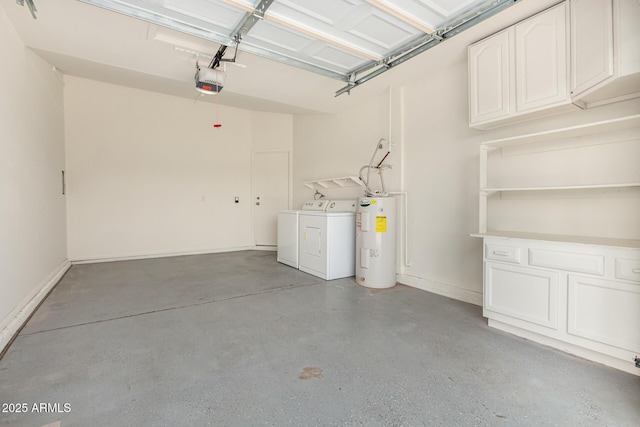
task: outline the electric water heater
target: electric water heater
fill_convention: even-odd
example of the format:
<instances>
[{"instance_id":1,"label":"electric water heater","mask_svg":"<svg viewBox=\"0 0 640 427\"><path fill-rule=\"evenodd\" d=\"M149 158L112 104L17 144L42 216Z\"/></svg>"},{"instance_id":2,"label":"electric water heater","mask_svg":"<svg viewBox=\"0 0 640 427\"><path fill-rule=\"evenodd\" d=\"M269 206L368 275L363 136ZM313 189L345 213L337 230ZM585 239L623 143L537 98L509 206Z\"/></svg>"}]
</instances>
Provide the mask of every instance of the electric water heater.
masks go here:
<instances>
[{"instance_id":1,"label":"electric water heater","mask_svg":"<svg viewBox=\"0 0 640 427\"><path fill-rule=\"evenodd\" d=\"M358 199L356 214L356 280L358 284L371 288L389 288L396 285L396 276L397 216L396 199L392 197L366 197Z\"/></svg>"}]
</instances>

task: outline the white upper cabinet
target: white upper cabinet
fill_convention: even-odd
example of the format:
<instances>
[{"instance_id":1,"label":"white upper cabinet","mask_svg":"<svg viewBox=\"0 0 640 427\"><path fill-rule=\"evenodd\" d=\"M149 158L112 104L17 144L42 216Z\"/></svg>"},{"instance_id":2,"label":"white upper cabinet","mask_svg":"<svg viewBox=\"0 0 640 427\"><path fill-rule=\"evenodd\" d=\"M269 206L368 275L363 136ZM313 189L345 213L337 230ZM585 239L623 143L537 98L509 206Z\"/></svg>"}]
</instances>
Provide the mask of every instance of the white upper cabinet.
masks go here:
<instances>
[{"instance_id":1,"label":"white upper cabinet","mask_svg":"<svg viewBox=\"0 0 640 427\"><path fill-rule=\"evenodd\" d=\"M468 50L469 70L469 121L471 127L486 129L550 113L550 107L572 107L568 88L567 23L566 3L562 3L470 46Z\"/></svg>"},{"instance_id":2,"label":"white upper cabinet","mask_svg":"<svg viewBox=\"0 0 640 427\"><path fill-rule=\"evenodd\" d=\"M567 79L567 62L566 9L565 5L560 5L515 25L516 91L516 112L524 112L569 102Z\"/></svg>"},{"instance_id":3,"label":"white upper cabinet","mask_svg":"<svg viewBox=\"0 0 640 427\"><path fill-rule=\"evenodd\" d=\"M512 43L513 32L510 28L490 37L482 42L469 47L468 55L469 59L469 85L475 89L470 91L470 119L471 125L507 117L512 113L511 88L511 76L510 47Z\"/></svg>"},{"instance_id":4,"label":"white upper cabinet","mask_svg":"<svg viewBox=\"0 0 640 427\"><path fill-rule=\"evenodd\" d=\"M487 129L572 109L590 107L640 96L640 0L568 0L516 24L496 34L471 45L468 50L469 70L469 124L473 128Z\"/></svg>"},{"instance_id":5,"label":"white upper cabinet","mask_svg":"<svg viewBox=\"0 0 640 427\"><path fill-rule=\"evenodd\" d=\"M570 0L571 54L571 92L574 96L604 81L613 75L613 35L612 0Z\"/></svg>"},{"instance_id":6,"label":"white upper cabinet","mask_svg":"<svg viewBox=\"0 0 640 427\"><path fill-rule=\"evenodd\" d=\"M640 96L640 3L636 0L570 0L571 46L571 93L573 102L585 107Z\"/></svg>"}]
</instances>

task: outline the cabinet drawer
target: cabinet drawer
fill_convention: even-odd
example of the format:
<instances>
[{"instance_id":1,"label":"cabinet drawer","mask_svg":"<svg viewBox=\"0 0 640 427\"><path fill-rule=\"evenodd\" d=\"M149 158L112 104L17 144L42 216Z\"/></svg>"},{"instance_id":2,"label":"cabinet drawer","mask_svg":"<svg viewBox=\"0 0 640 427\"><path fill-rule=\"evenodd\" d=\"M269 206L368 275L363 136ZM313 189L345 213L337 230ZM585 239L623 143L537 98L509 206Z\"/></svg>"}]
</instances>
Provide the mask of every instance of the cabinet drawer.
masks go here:
<instances>
[{"instance_id":1,"label":"cabinet drawer","mask_svg":"<svg viewBox=\"0 0 640 427\"><path fill-rule=\"evenodd\" d=\"M603 276L604 272L604 268L605 260L604 256L551 250L537 249L532 249L529 249L529 265L554 269L557 269L574 272L584 273Z\"/></svg>"},{"instance_id":2,"label":"cabinet drawer","mask_svg":"<svg viewBox=\"0 0 640 427\"><path fill-rule=\"evenodd\" d=\"M485 244L485 259L512 263L517 264L521 264L521 258L522 248L515 246L501 245L490 242Z\"/></svg>"},{"instance_id":3,"label":"cabinet drawer","mask_svg":"<svg viewBox=\"0 0 640 427\"><path fill-rule=\"evenodd\" d=\"M616 258L615 263L615 276L617 279L635 281L640 282L640 260Z\"/></svg>"}]
</instances>

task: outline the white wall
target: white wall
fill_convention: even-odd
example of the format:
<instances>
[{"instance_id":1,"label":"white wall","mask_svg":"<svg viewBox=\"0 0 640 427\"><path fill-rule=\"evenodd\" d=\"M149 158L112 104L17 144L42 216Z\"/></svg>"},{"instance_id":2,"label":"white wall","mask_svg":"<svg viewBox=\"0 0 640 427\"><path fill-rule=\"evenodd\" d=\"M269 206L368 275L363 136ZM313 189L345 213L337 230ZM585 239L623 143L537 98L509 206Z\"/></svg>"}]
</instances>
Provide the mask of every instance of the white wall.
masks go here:
<instances>
[{"instance_id":1,"label":"white wall","mask_svg":"<svg viewBox=\"0 0 640 427\"><path fill-rule=\"evenodd\" d=\"M458 55L458 60L441 69L433 67L429 71L429 78L405 86L404 110L405 158L404 174L405 189L411 197L409 231L409 242L412 265L404 269L403 282L479 304L482 287L482 246L480 241L469 237L469 233L477 232L478 214L478 143L472 138L476 131L469 129L467 120L467 76L466 61Z\"/></svg>"},{"instance_id":2,"label":"white wall","mask_svg":"<svg viewBox=\"0 0 640 427\"><path fill-rule=\"evenodd\" d=\"M357 176L361 166L368 164L379 140L383 138L392 142L391 153L385 163L393 164L393 169L385 172L385 187L389 190L398 190L400 183L401 157L401 145L400 138L390 124L390 104L397 101L397 96L387 90L358 108L346 111L338 115L297 115L294 119L294 160L293 164L294 208L300 208L305 200L313 199L314 191L304 186L305 181L351 176ZM362 197L364 193L361 187L340 188L319 190L329 199L344 199ZM372 176L371 181L375 188L379 188L378 176ZM393 115L395 119L400 112L396 110Z\"/></svg>"},{"instance_id":3,"label":"white wall","mask_svg":"<svg viewBox=\"0 0 640 427\"><path fill-rule=\"evenodd\" d=\"M216 104L201 102L70 77L65 88L65 116L67 139L69 258L75 260L133 257L242 249L252 245L250 196L251 186L251 151L258 149L291 149L291 116L255 112L220 106L219 120L223 127L215 130ZM240 198L240 204L233 203L236 196Z\"/></svg>"},{"instance_id":4,"label":"white wall","mask_svg":"<svg viewBox=\"0 0 640 427\"><path fill-rule=\"evenodd\" d=\"M636 113L640 110L639 101L631 101L563 114L488 131L480 131L468 128L467 45L513 23L494 19L479 25L433 49L429 54L412 59L411 67L421 66L423 77L415 79L391 78L392 83L401 94L400 101L402 114L400 135L402 158L400 189L409 193L408 250L409 266L399 263L399 282L478 304L482 303L482 241L468 236L478 231L479 143L483 140L588 122ZM375 129L383 133L380 123L394 122L394 108L385 112L386 98L373 99L356 109L333 116L295 116L294 121L294 162L297 173L294 183L298 203L311 195L300 183L305 177L312 178L347 172L358 163L367 163L359 153L367 153ZM563 208L554 210L543 206L542 214L532 214L538 202L531 197L517 211L509 210L494 218L491 224L506 229L516 229L524 224L529 231L553 233L598 235L606 237L640 238L639 200L637 191L615 191L601 199L554 195ZM534 170L553 161L561 176L573 176L580 182L587 184L593 179L607 182L638 181L638 140L631 142L606 144L582 149L579 162L569 151L550 161L558 152L553 150L518 160L517 170ZM336 140L336 129L349 134L338 150L318 148L319 143ZM514 6L512 15L514 22L525 17L519 4ZM528 213L524 219L518 213ZM304 173L303 167L313 172Z\"/></svg>"},{"instance_id":5,"label":"white wall","mask_svg":"<svg viewBox=\"0 0 640 427\"><path fill-rule=\"evenodd\" d=\"M293 142L293 116L286 114L282 114L253 111L251 113L251 129L252 151L291 150Z\"/></svg>"},{"instance_id":6,"label":"white wall","mask_svg":"<svg viewBox=\"0 0 640 427\"><path fill-rule=\"evenodd\" d=\"M48 64L24 46L2 8L0 8L0 55L3 59L0 69L0 170L0 350L21 324L43 295L68 266L66 262L66 238L65 201L61 191L61 171L65 168L64 155L63 91L61 80Z\"/></svg>"}]
</instances>

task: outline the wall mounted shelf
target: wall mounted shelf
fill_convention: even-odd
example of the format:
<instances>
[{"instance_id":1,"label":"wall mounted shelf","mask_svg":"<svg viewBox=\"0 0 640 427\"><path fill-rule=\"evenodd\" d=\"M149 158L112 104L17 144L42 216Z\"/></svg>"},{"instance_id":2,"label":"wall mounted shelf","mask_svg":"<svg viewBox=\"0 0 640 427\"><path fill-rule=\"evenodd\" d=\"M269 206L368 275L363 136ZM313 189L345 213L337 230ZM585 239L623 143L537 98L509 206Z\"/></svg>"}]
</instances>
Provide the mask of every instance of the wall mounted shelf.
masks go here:
<instances>
[{"instance_id":1,"label":"wall mounted shelf","mask_svg":"<svg viewBox=\"0 0 640 427\"><path fill-rule=\"evenodd\" d=\"M626 129L640 127L640 114L636 114L607 120L556 129L504 138L486 141L480 145L487 149L494 149L518 145L536 143L582 136L592 134Z\"/></svg>"},{"instance_id":2,"label":"wall mounted shelf","mask_svg":"<svg viewBox=\"0 0 640 427\"><path fill-rule=\"evenodd\" d=\"M627 188L640 187L640 183L622 183L618 184L607 184L585 185L559 186L524 187L507 187L499 188L501 187L489 188L481 188L480 191L489 194L500 192L533 191L556 191L579 190L602 189Z\"/></svg>"},{"instance_id":3,"label":"wall mounted shelf","mask_svg":"<svg viewBox=\"0 0 640 427\"><path fill-rule=\"evenodd\" d=\"M565 235L513 231L494 230L483 233L474 233L470 235L471 237L486 238L521 239L528 240L554 242L559 242L588 245L606 246L610 247L640 249L640 240L611 238L591 236Z\"/></svg>"},{"instance_id":4,"label":"wall mounted shelf","mask_svg":"<svg viewBox=\"0 0 640 427\"><path fill-rule=\"evenodd\" d=\"M640 113L606 120L532 133L516 135L510 137L485 141L480 144L480 177L479 200L479 233L472 235L476 237L502 237L563 242L570 242L633 248L640 248L640 241L623 239L604 239L600 237L552 235L546 234L492 231L487 231L487 207L489 197L494 194L510 192L577 191L640 188L640 182L628 182L608 184L599 183L595 184L514 187L494 187L489 185L488 172L489 152L497 149L514 146L562 140L582 136L600 134L628 129L640 130Z\"/></svg>"},{"instance_id":5,"label":"wall mounted shelf","mask_svg":"<svg viewBox=\"0 0 640 427\"><path fill-rule=\"evenodd\" d=\"M353 176L346 176L348 177L331 178L312 181L308 181L304 182L305 186L313 190L336 188L352 187L357 186L363 186L363 184L359 177Z\"/></svg>"}]
</instances>

